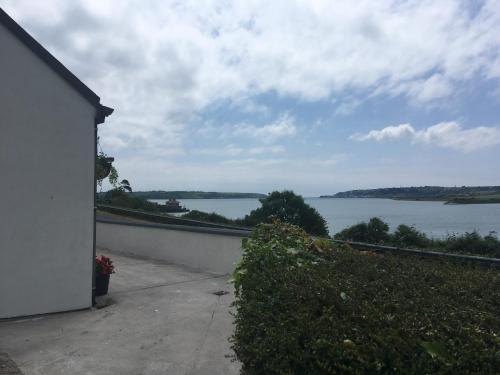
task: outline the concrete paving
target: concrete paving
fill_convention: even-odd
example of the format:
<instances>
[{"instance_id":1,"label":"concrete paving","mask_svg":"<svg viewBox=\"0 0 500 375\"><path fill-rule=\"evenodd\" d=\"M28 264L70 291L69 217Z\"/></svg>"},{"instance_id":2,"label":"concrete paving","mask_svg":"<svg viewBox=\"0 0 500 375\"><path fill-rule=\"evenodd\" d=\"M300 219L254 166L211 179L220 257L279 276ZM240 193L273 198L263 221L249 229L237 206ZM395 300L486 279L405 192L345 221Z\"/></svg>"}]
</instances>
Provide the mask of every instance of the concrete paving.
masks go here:
<instances>
[{"instance_id":1,"label":"concrete paving","mask_svg":"<svg viewBox=\"0 0 500 375\"><path fill-rule=\"evenodd\" d=\"M168 374L199 375L238 374L240 365L233 360L228 339L233 330L230 306L233 299L232 285L228 283L228 276L209 274L179 266L156 261L107 253L115 262L117 273L111 276L109 295L99 300L101 308L81 311L48 315L0 322L0 352L8 353L25 375L38 374L56 375L61 374L128 374L139 375ZM230 294L213 295L219 291L226 291Z\"/></svg>"}]
</instances>

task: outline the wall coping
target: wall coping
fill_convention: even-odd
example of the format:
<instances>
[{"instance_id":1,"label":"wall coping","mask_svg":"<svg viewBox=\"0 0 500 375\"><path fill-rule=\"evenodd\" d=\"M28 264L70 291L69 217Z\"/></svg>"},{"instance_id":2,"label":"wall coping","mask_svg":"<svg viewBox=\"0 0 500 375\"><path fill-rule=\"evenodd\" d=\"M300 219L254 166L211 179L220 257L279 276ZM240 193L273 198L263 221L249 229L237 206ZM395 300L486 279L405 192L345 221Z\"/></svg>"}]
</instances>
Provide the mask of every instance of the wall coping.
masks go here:
<instances>
[{"instance_id":1,"label":"wall coping","mask_svg":"<svg viewBox=\"0 0 500 375\"><path fill-rule=\"evenodd\" d=\"M119 225L148 228L168 230L182 231L200 233L218 235L240 237L248 237L252 231L249 230L242 230L222 228L202 227L193 226L185 225L167 224L149 223L143 223L123 221L114 219L102 218L97 218L95 222L99 223Z\"/></svg>"},{"instance_id":2,"label":"wall coping","mask_svg":"<svg viewBox=\"0 0 500 375\"><path fill-rule=\"evenodd\" d=\"M127 209L119 207L106 205L98 204L97 209L110 213L127 216L134 218L143 219L149 221L149 219L156 219L149 222L160 224L177 225L216 228L221 228L246 231L251 229L246 227L202 221L167 215L164 215L141 211L139 210ZM160 221L155 221L157 219Z\"/></svg>"}]
</instances>

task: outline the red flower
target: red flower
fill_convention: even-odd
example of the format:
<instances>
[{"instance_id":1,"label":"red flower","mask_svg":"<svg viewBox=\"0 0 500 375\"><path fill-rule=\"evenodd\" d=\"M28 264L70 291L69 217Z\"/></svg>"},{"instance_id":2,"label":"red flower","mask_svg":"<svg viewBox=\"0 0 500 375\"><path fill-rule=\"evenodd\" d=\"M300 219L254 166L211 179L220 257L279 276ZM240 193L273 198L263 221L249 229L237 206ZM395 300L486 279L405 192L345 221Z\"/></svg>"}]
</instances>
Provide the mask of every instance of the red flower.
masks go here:
<instances>
[{"instance_id":1,"label":"red flower","mask_svg":"<svg viewBox=\"0 0 500 375\"><path fill-rule=\"evenodd\" d=\"M96 257L95 261L96 273L104 275L108 275L112 273L115 273L113 263L110 258L105 256L101 255L101 257Z\"/></svg>"}]
</instances>

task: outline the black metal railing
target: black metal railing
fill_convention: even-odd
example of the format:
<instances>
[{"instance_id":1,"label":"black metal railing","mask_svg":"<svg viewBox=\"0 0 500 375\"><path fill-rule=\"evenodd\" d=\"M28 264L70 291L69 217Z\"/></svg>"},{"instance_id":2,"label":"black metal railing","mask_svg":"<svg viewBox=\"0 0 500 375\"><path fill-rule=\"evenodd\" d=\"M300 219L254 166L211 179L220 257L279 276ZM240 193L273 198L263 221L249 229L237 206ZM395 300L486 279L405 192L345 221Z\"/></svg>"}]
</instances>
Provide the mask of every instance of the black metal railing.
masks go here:
<instances>
[{"instance_id":1,"label":"black metal railing","mask_svg":"<svg viewBox=\"0 0 500 375\"><path fill-rule=\"evenodd\" d=\"M500 259L496 258L462 254L442 252L423 249L411 249L392 246L380 245L357 242L337 240L331 240L335 243L346 244L359 249L365 249L377 252L387 252L409 254L430 257L443 257L472 262L480 263L500 267Z\"/></svg>"}]
</instances>

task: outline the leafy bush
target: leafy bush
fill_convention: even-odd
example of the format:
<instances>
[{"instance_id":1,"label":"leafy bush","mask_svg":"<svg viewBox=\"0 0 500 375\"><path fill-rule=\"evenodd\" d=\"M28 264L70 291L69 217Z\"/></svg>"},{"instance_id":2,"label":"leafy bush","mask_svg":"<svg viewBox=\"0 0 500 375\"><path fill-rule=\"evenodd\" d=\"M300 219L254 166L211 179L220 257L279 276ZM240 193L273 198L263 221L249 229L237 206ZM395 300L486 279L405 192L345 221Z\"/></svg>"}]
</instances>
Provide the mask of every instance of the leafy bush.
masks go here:
<instances>
[{"instance_id":1,"label":"leafy bush","mask_svg":"<svg viewBox=\"0 0 500 375\"><path fill-rule=\"evenodd\" d=\"M500 242L493 231L492 233L483 237L475 231L461 235L452 234L444 241L436 241L436 245L449 252L457 253L466 251L467 253L482 255L500 258Z\"/></svg>"},{"instance_id":2,"label":"leafy bush","mask_svg":"<svg viewBox=\"0 0 500 375\"><path fill-rule=\"evenodd\" d=\"M241 373L245 375L311 374L500 374L500 304L500 273L496 270L446 260L397 255L382 255L354 250L346 246L334 247L327 241L314 241L301 230L291 225L277 223L259 226L244 244L244 256L234 275L236 295L235 306L235 331L231 341L237 357L242 363Z\"/></svg>"},{"instance_id":3,"label":"leafy bush","mask_svg":"<svg viewBox=\"0 0 500 375\"><path fill-rule=\"evenodd\" d=\"M181 217L183 218L201 221L205 222L221 224L239 226L244 226L241 220L233 220L226 217L213 212L212 213L208 213L196 210L192 210Z\"/></svg>"},{"instance_id":4,"label":"leafy bush","mask_svg":"<svg viewBox=\"0 0 500 375\"><path fill-rule=\"evenodd\" d=\"M363 222L352 226L345 229L335 235L335 239L350 241L371 243L376 244L388 242L390 238L389 233L389 225L376 217L370 219L368 223Z\"/></svg>"},{"instance_id":5,"label":"leafy bush","mask_svg":"<svg viewBox=\"0 0 500 375\"><path fill-rule=\"evenodd\" d=\"M475 231L461 235L453 234L444 239L431 239L427 237L425 233L418 231L414 226L399 225L394 233L389 233L389 226L380 219L375 217L371 219L368 223L363 222L344 229L333 237L338 240L357 242L363 242L373 244L382 244L408 248L413 248L428 249L436 251L492 257L500 258L500 242L494 231L484 237Z\"/></svg>"},{"instance_id":6,"label":"leafy bush","mask_svg":"<svg viewBox=\"0 0 500 375\"><path fill-rule=\"evenodd\" d=\"M402 224L397 227L395 232L391 235L390 241L393 245L401 247L414 248L425 248L430 246L431 242L423 232L418 231L415 227Z\"/></svg>"},{"instance_id":7,"label":"leafy bush","mask_svg":"<svg viewBox=\"0 0 500 375\"><path fill-rule=\"evenodd\" d=\"M161 208L159 204L152 202L150 202L142 198L132 196L124 191L124 189L113 189L103 194L98 194L97 204L109 205L122 208L129 209L140 210L148 212L157 213L161 213Z\"/></svg>"},{"instance_id":8,"label":"leafy bush","mask_svg":"<svg viewBox=\"0 0 500 375\"><path fill-rule=\"evenodd\" d=\"M260 199L262 206L241 219L232 220L222 215L214 213L208 213L196 210L193 210L183 216L183 218L191 219L210 223L230 225L244 227L253 227L261 223L268 223L277 218L283 221L300 226L309 233L318 236L328 236L327 224L323 217L313 208L306 204L301 196L297 195L290 191L276 192L271 193L267 198ZM98 204L105 205L109 205L121 208L139 210L154 213L160 213L164 212L162 205L147 200L141 197L132 195L119 188L115 188L103 194L98 194Z\"/></svg>"},{"instance_id":9,"label":"leafy bush","mask_svg":"<svg viewBox=\"0 0 500 375\"><path fill-rule=\"evenodd\" d=\"M242 222L247 226L253 227L261 223L271 223L275 218L284 222L296 225L302 228L309 234L320 236L328 236L328 231L326 221L314 208L305 203L302 196L294 194L293 191L285 191L280 192L276 191L269 194L269 196L260 200L262 206L254 210L248 215L246 215Z\"/></svg>"}]
</instances>

